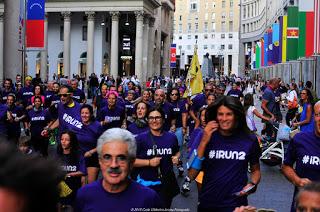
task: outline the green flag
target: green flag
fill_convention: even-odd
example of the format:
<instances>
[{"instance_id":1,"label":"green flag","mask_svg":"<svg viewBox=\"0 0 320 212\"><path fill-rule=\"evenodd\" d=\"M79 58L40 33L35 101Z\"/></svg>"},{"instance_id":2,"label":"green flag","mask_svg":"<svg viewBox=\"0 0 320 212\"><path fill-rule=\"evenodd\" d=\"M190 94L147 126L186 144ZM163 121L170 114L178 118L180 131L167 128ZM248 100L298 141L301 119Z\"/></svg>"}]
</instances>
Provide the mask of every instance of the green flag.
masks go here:
<instances>
[{"instance_id":1,"label":"green flag","mask_svg":"<svg viewBox=\"0 0 320 212\"><path fill-rule=\"evenodd\" d=\"M256 68L260 68L261 66L261 43L259 42L257 42L256 47Z\"/></svg>"},{"instance_id":2,"label":"green flag","mask_svg":"<svg viewBox=\"0 0 320 212\"><path fill-rule=\"evenodd\" d=\"M298 19L298 7L296 6L292 6L288 7L288 12L287 31L287 59L288 61L292 60L296 60L298 57L298 40L299 36Z\"/></svg>"}]
</instances>

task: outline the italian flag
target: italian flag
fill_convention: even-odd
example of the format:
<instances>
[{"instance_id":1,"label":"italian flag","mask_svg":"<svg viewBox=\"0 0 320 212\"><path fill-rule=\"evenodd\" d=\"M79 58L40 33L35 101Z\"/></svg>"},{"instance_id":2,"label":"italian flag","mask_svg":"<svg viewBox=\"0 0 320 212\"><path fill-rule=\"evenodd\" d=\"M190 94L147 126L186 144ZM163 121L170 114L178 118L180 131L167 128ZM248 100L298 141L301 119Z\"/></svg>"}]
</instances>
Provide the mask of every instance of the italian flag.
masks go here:
<instances>
[{"instance_id":1,"label":"italian flag","mask_svg":"<svg viewBox=\"0 0 320 212\"><path fill-rule=\"evenodd\" d=\"M314 14L315 16L314 9L314 0L302 0L304 1L299 1L299 15L298 19L299 29L298 52L298 57L309 57L313 55L314 51Z\"/></svg>"}]
</instances>

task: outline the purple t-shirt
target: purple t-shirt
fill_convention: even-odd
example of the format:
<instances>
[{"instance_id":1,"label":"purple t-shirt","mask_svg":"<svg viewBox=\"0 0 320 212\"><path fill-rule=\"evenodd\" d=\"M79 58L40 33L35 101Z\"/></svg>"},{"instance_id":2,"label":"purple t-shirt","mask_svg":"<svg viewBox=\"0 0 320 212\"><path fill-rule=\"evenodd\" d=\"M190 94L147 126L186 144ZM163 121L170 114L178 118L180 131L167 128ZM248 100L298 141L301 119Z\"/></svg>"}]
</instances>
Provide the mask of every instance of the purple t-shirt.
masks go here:
<instances>
[{"instance_id":1,"label":"purple t-shirt","mask_svg":"<svg viewBox=\"0 0 320 212\"><path fill-rule=\"evenodd\" d=\"M194 129L192 133L191 134L190 139L188 143L188 146L186 147L190 148L195 145L193 144L195 141L195 140L199 133L202 133L203 129L202 127L197 127L199 128Z\"/></svg>"},{"instance_id":2,"label":"purple t-shirt","mask_svg":"<svg viewBox=\"0 0 320 212\"><path fill-rule=\"evenodd\" d=\"M240 97L243 97L243 93L239 90L237 89L233 90L235 89L231 89L227 94L227 96L230 96L235 97L240 99Z\"/></svg>"},{"instance_id":3,"label":"purple t-shirt","mask_svg":"<svg viewBox=\"0 0 320 212\"><path fill-rule=\"evenodd\" d=\"M182 127L182 115L183 113L187 113L188 112L186 108L185 101L181 100L180 101L174 102L171 103L173 107L174 115L174 116L176 119L176 128L178 128Z\"/></svg>"},{"instance_id":4,"label":"purple t-shirt","mask_svg":"<svg viewBox=\"0 0 320 212\"><path fill-rule=\"evenodd\" d=\"M109 109L109 107L107 106L101 109L100 113L98 115L98 119L99 121L108 120L109 123L103 126L103 130L107 130L108 129L117 127L120 128L124 119L125 112L124 108L117 105L116 106L114 109Z\"/></svg>"},{"instance_id":5,"label":"purple t-shirt","mask_svg":"<svg viewBox=\"0 0 320 212\"><path fill-rule=\"evenodd\" d=\"M9 136L10 135L20 135L21 132L20 121L18 122L12 121L14 122L7 122L7 127ZM9 108L8 107L8 111L12 113L12 116L14 120L16 117L20 117L26 114L26 112L23 107L18 106L14 105L13 107Z\"/></svg>"},{"instance_id":6,"label":"purple t-shirt","mask_svg":"<svg viewBox=\"0 0 320 212\"><path fill-rule=\"evenodd\" d=\"M0 102L0 136L3 135L7 135L7 126L6 122L7 118L7 106L5 104L1 104Z\"/></svg>"},{"instance_id":7,"label":"purple t-shirt","mask_svg":"<svg viewBox=\"0 0 320 212\"><path fill-rule=\"evenodd\" d=\"M127 130L131 132L132 134L136 136L142 133L149 131L149 127L147 123L144 127L138 127L136 123L134 123L136 122L132 123L129 125Z\"/></svg>"},{"instance_id":8,"label":"purple t-shirt","mask_svg":"<svg viewBox=\"0 0 320 212\"><path fill-rule=\"evenodd\" d=\"M45 100L45 106L46 108L50 107L51 103L51 99L54 94L54 91L50 91L48 90L44 92Z\"/></svg>"},{"instance_id":9,"label":"purple t-shirt","mask_svg":"<svg viewBox=\"0 0 320 212\"><path fill-rule=\"evenodd\" d=\"M237 197L233 194L242 190L248 181L247 173L249 161L253 165L259 163L259 159L261 152L257 139L254 135L247 135L241 132L235 134L230 136L223 136L218 132L214 132L206 148L204 156L205 157L202 168L205 174L203 180L202 190L199 195L200 206L204 208L225 207L237 207L243 205L247 205L247 197Z\"/></svg>"},{"instance_id":10,"label":"purple t-shirt","mask_svg":"<svg viewBox=\"0 0 320 212\"><path fill-rule=\"evenodd\" d=\"M81 107L80 104L74 101L74 105L73 107L69 107L64 105L61 103L58 104L58 108L59 128L59 135L62 131L66 130L70 130L74 132L77 132L81 130L83 125L81 121L80 111Z\"/></svg>"},{"instance_id":11,"label":"purple t-shirt","mask_svg":"<svg viewBox=\"0 0 320 212\"><path fill-rule=\"evenodd\" d=\"M312 181L320 181L320 137L316 136L315 132L301 132L294 136L293 140L289 144L287 151L285 155L284 164L286 165L293 166L296 162L296 167L295 169L298 176L302 178L308 178Z\"/></svg>"},{"instance_id":12,"label":"purple t-shirt","mask_svg":"<svg viewBox=\"0 0 320 212\"><path fill-rule=\"evenodd\" d=\"M41 108L37 111L36 111L33 109L29 110L28 113L28 118L30 122L30 128L31 136L34 137L40 137L41 135L42 130L44 129L51 120L51 117L48 111Z\"/></svg>"},{"instance_id":13,"label":"purple t-shirt","mask_svg":"<svg viewBox=\"0 0 320 212\"><path fill-rule=\"evenodd\" d=\"M179 151L179 147L178 142L176 137L174 133L163 131L162 136L155 136L151 135L150 131L138 135L136 138L137 146L137 153L136 157L140 159L151 159L155 157L161 157L160 166L162 176L173 170L173 166L171 157L175 155ZM159 181L158 174L158 167L142 167L137 169L137 172L143 180L154 181ZM155 144L157 148L155 150L151 137L152 136Z\"/></svg>"},{"instance_id":14,"label":"purple t-shirt","mask_svg":"<svg viewBox=\"0 0 320 212\"><path fill-rule=\"evenodd\" d=\"M169 131L171 127L171 121L176 118L174 116L173 105L167 102L164 102L161 106L161 107L163 110L165 114L165 121L163 125L163 129L166 131ZM153 101L150 106L151 106L151 108L155 107L156 105Z\"/></svg>"},{"instance_id":15,"label":"purple t-shirt","mask_svg":"<svg viewBox=\"0 0 320 212\"><path fill-rule=\"evenodd\" d=\"M133 181L131 181L127 188L123 191L119 193L110 193L105 190L102 185L102 179L100 179L79 189L77 194L75 211L80 212L98 211L105 212L109 211L126 212L131 211L136 208L143 208L147 209L156 208L160 208L162 207L160 198L156 192L149 188L141 185Z\"/></svg>"},{"instance_id":16,"label":"purple t-shirt","mask_svg":"<svg viewBox=\"0 0 320 212\"><path fill-rule=\"evenodd\" d=\"M135 112L135 106L130 101L126 100L125 101L125 108L127 116L132 116Z\"/></svg>"},{"instance_id":17,"label":"purple t-shirt","mask_svg":"<svg viewBox=\"0 0 320 212\"><path fill-rule=\"evenodd\" d=\"M19 92L19 96L21 99L24 106L30 105L31 103L31 98L34 94L34 90L33 86L28 86L30 87L25 87L21 88L21 90Z\"/></svg>"},{"instance_id":18,"label":"purple t-shirt","mask_svg":"<svg viewBox=\"0 0 320 212\"><path fill-rule=\"evenodd\" d=\"M72 98L79 103L82 103L85 98L85 94L84 93L81 89L77 88L77 89L73 91L73 95Z\"/></svg>"},{"instance_id":19,"label":"purple t-shirt","mask_svg":"<svg viewBox=\"0 0 320 212\"><path fill-rule=\"evenodd\" d=\"M11 94L15 94L15 91L12 89L8 91L4 90L1 92L2 100L1 102L4 104L6 103L8 94L13 93Z\"/></svg>"},{"instance_id":20,"label":"purple t-shirt","mask_svg":"<svg viewBox=\"0 0 320 212\"><path fill-rule=\"evenodd\" d=\"M80 149L82 153L83 154L88 151L92 149L96 148L97 144L97 140L103 132L100 122L96 121L95 121L87 125L83 125L81 131L80 129L77 133L77 137Z\"/></svg>"}]
</instances>

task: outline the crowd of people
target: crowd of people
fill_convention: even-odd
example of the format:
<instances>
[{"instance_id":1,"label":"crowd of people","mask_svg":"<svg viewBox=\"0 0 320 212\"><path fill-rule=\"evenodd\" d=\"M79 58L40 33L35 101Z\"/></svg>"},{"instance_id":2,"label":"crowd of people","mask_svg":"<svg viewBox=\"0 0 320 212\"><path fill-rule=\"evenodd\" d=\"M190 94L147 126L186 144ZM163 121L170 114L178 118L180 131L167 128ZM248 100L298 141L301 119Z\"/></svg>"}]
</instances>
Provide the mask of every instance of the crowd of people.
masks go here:
<instances>
[{"instance_id":1,"label":"crowd of people","mask_svg":"<svg viewBox=\"0 0 320 212\"><path fill-rule=\"evenodd\" d=\"M184 78L154 77L142 85L136 77L116 78L92 74L87 85L77 76L70 80L55 76L54 80L43 83L39 77L26 76L22 85L21 75L17 75L14 83L12 79L5 79L1 90L0 115L0 140L5 141L0 156L0 166L5 168L0 170L0 203L5 192L13 194L12 201L6 204L16 209L7 211L91 211L129 211L146 208L170 208L174 197L181 193L187 198L190 191L190 185L194 179L197 183L198 195L198 211L256 211L254 207L248 205L248 196L256 191L262 175L260 168L261 144L261 137L276 138L277 133L272 126L274 122L285 122L288 126L301 130L289 143L282 167L283 173L295 187L291 211L304 211L309 207L320 208L319 186L316 182L320 180L320 104L310 81L297 85L294 79L287 86L278 77L268 80L232 77L224 77L205 79L203 93L185 97L186 84ZM52 173L51 178L46 181L37 176L31 183L47 183L55 189L46 192L53 196L47 206L33 206L27 202L39 201L28 197L31 187L25 187L22 183L12 182L23 176L30 180L32 173L43 174L43 178L47 177L49 169L43 167L49 162ZM23 164L23 157L27 158L25 164L32 171L21 170L21 176L15 173L11 180L10 166L17 166L16 173ZM264 128L258 132L255 116L265 123ZM314 198L318 204L311 205L306 193L315 193ZM261 101L261 109L254 106L254 101ZM184 177L183 184L178 184L177 177ZM9 160L16 156L16 161Z\"/></svg>"}]
</instances>

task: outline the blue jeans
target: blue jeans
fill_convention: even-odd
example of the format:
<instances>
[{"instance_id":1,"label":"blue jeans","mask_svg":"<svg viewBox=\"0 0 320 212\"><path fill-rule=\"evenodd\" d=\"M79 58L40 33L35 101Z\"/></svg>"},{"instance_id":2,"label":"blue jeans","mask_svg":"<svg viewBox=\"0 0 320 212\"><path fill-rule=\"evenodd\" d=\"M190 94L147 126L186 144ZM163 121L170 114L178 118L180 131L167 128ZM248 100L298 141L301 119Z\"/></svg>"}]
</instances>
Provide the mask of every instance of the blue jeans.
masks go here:
<instances>
[{"instance_id":1,"label":"blue jeans","mask_svg":"<svg viewBox=\"0 0 320 212\"><path fill-rule=\"evenodd\" d=\"M178 140L178 144L180 148L180 151L182 149L183 141L183 134L182 127L178 127L180 128L176 128L175 134Z\"/></svg>"}]
</instances>

